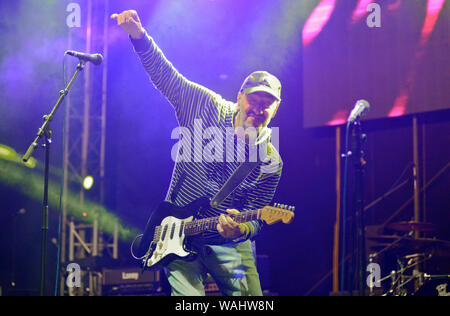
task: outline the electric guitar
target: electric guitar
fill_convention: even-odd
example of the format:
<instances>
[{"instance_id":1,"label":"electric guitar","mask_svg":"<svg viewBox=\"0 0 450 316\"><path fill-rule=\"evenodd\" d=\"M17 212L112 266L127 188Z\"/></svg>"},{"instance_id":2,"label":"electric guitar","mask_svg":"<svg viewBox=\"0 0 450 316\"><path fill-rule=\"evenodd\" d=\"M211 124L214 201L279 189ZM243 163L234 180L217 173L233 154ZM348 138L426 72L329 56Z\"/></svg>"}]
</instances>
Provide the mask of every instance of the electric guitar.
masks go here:
<instances>
[{"instance_id":1,"label":"electric guitar","mask_svg":"<svg viewBox=\"0 0 450 316\"><path fill-rule=\"evenodd\" d=\"M189 245L189 241L204 232L210 230L215 230L219 221L219 217L213 217L197 219L199 214L206 209L211 208L209 198L204 197L194 201L183 207L179 207L168 202L162 202L159 206L152 214L148 222L139 247L138 254L143 256L135 259L142 260L143 265L143 269L156 270L160 269L175 259L185 259L187 260L195 258L195 251ZM270 225L281 221L286 224L291 223L294 217L294 207L280 204L276 204L273 206L266 206L260 209L243 212L236 214L229 215L232 219L238 223L242 223L257 220L262 220Z\"/></svg>"}]
</instances>

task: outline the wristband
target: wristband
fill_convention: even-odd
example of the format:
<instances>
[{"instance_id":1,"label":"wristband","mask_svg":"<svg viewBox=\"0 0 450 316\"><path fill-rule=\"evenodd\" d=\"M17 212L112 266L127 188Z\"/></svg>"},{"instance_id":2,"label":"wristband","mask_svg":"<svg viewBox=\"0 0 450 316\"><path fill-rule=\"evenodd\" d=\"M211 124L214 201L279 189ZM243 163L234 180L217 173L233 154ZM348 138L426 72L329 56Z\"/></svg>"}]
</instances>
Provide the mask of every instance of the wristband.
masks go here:
<instances>
[{"instance_id":1,"label":"wristband","mask_svg":"<svg viewBox=\"0 0 450 316\"><path fill-rule=\"evenodd\" d=\"M233 239L233 242L237 243L238 242L245 241L248 237L249 231L249 227L246 225L242 223L239 224L240 230L242 227L244 231L242 235L239 237L235 239Z\"/></svg>"}]
</instances>

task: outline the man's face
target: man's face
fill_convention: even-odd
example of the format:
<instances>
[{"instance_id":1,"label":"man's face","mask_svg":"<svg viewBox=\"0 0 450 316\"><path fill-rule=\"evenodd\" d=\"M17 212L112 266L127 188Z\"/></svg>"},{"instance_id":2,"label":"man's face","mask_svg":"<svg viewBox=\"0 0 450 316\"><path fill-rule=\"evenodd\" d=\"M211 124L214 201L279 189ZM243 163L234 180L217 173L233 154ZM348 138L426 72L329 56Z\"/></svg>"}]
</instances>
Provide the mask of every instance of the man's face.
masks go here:
<instances>
[{"instance_id":1,"label":"man's face","mask_svg":"<svg viewBox=\"0 0 450 316\"><path fill-rule=\"evenodd\" d=\"M278 107L279 103L276 98L268 93L264 92L256 92L248 94L239 93L238 98L238 102L240 114L237 119L237 126L241 126L245 129L249 127L253 127L257 129L268 126L269 122L274 116Z\"/></svg>"}]
</instances>

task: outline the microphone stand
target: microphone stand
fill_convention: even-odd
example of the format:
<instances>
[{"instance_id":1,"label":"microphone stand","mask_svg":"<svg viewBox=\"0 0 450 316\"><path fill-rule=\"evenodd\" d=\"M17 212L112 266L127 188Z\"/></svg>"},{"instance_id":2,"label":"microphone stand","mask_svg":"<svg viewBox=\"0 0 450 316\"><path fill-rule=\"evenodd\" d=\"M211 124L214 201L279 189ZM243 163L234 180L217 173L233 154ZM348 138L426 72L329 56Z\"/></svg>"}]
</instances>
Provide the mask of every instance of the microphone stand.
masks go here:
<instances>
[{"instance_id":1,"label":"microphone stand","mask_svg":"<svg viewBox=\"0 0 450 316\"><path fill-rule=\"evenodd\" d=\"M44 181L44 188L43 207L41 229L41 250L40 293L41 297L45 295L45 271L46 263L47 243L48 221L48 189L49 167L50 148L52 133L50 126L54 114L57 110L65 97L68 94L69 90L78 74L84 69L85 61L81 60L79 61L76 71L65 89L59 92L60 96L56 104L48 115L43 115L44 122L40 129L39 129L36 137L22 158L23 162L27 162L32 155L40 140L44 135L45 158Z\"/></svg>"},{"instance_id":2,"label":"microphone stand","mask_svg":"<svg viewBox=\"0 0 450 316\"><path fill-rule=\"evenodd\" d=\"M351 133L352 141L351 158L354 169L353 194L354 192L353 201L353 211L355 223L356 245L357 288L360 296L365 296L365 274L366 270L365 249L365 241L364 206L364 192L363 181L364 169L366 162L364 159L364 152L362 146L366 139L366 134L363 135L359 118L353 123L352 135Z\"/></svg>"}]
</instances>

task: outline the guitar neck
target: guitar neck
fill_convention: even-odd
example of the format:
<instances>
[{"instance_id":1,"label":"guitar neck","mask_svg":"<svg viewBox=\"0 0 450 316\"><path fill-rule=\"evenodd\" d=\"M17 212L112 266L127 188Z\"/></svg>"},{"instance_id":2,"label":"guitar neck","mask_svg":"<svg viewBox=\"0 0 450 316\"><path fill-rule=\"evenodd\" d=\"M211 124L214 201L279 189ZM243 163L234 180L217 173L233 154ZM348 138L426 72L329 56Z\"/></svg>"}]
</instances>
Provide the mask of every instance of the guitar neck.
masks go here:
<instances>
[{"instance_id":1,"label":"guitar neck","mask_svg":"<svg viewBox=\"0 0 450 316\"><path fill-rule=\"evenodd\" d=\"M208 230L216 230L217 225L219 222L219 216L214 217L206 218L189 222L185 224L184 228L184 232L186 236L196 235L197 234L202 233ZM243 223L255 220L259 220L261 217L261 208L256 210L247 211L236 214L232 214L228 215L236 222L239 223Z\"/></svg>"}]
</instances>

